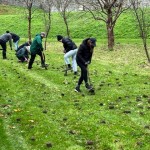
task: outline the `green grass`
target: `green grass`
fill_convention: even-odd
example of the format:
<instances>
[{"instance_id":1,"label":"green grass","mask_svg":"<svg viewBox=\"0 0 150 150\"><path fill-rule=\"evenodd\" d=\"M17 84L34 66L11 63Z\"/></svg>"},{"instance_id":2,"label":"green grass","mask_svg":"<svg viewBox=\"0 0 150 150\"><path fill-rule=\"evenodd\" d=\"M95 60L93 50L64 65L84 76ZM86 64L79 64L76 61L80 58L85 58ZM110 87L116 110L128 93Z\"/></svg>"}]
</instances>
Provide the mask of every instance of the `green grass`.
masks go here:
<instances>
[{"instance_id":1,"label":"green grass","mask_svg":"<svg viewBox=\"0 0 150 150\"><path fill-rule=\"evenodd\" d=\"M46 56L46 61L49 65L48 71L40 68L40 58L37 56L32 70L27 70L27 63L18 63L14 54L15 52L8 49L7 54L9 60L2 60L2 56L0 56L0 114L0 150L43 150L47 149L58 150L85 150L89 149L96 150L118 150L122 149L127 150L146 150L150 149L149 142L150 144L150 111L149 113L150 105L150 73L149 71L150 67L147 63L144 51L141 42L138 41L118 40L114 51L107 51L105 48L105 41L98 40L97 46L95 50L92 62L89 67L90 73L90 77L95 88L96 95L90 95L86 90L83 84L81 87L82 93L80 94L73 92L79 77L80 76L74 77L73 73L69 72L68 76L64 76L64 63L61 43L57 43L53 39L45 52ZM82 41L78 39L74 41L79 45ZM123 41L123 45L118 42ZM138 46L134 44L138 42ZM51 147L47 147L48 143Z\"/></svg>"},{"instance_id":2,"label":"green grass","mask_svg":"<svg viewBox=\"0 0 150 150\"><path fill-rule=\"evenodd\" d=\"M72 38L85 38L91 36L95 37L99 39L103 39L107 38L106 26L104 22L96 21L88 14L83 15L82 12L72 12L68 20L69 27L70 31L70 34ZM0 30L0 34L3 34L6 30L10 30L12 32L16 33L22 37L22 38L26 37L27 39L28 35L28 26L27 17L25 14L25 9L19 7L3 5L0 5L0 21L1 19L0 26L1 26ZM121 14L121 15L117 21L114 30L115 38L118 39L135 39L139 38L139 31L134 19L133 12L129 11L126 12ZM51 23L51 28L49 36L49 38L56 38L56 35L61 34L65 36L66 36L66 28L62 19L58 13L54 12L53 12L51 16L52 24ZM32 26L31 28L32 38L38 33L42 31L45 31L44 24L44 20L42 11L38 10L37 10L33 13Z\"/></svg>"}]
</instances>

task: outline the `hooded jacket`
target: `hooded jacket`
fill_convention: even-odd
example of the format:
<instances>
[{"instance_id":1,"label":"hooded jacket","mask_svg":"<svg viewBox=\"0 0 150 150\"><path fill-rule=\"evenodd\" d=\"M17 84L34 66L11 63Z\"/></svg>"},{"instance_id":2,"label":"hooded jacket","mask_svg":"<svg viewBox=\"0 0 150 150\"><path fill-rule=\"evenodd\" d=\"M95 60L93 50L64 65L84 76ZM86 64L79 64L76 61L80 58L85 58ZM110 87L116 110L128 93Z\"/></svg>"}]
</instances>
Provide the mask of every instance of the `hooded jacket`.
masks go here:
<instances>
[{"instance_id":1,"label":"hooded jacket","mask_svg":"<svg viewBox=\"0 0 150 150\"><path fill-rule=\"evenodd\" d=\"M68 51L73 50L77 48L76 44L70 39L68 38L62 38L62 40L63 46L66 52L70 52Z\"/></svg>"},{"instance_id":2,"label":"hooded jacket","mask_svg":"<svg viewBox=\"0 0 150 150\"><path fill-rule=\"evenodd\" d=\"M16 52L16 56L19 58L24 57L28 58L28 54L30 53L26 50L26 47L24 47L20 49Z\"/></svg>"},{"instance_id":3,"label":"hooded jacket","mask_svg":"<svg viewBox=\"0 0 150 150\"><path fill-rule=\"evenodd\" d=\"M19 46L17 50L17 51L24 47L25 46L29 46L31 45L27 42L25 42L25 43Z\"/></svg>"},{"instance_id":4,"label":"hooded jacket","mask_svg":"<svg viewBox=\"0 0 150 150\"><path fill-rule=\"evenodd\" d=\"M14 43L18 41L20 38L19 36L13 33L10 33L12 37Z\"/></svg>"},{"instance_id":5,"label":"hooded jacket","mask_svg":"<svg viewBox=\"0 0 150 150\"><path fill-rule=\"evenodd\" d=\"M83 41L78 50L76 58L77 62L80 62L84 64L88 61L91 62L92 57L93 53L93 49L92 49L88 46L87 41L91 38L87 38L84 40Z\"/></svg>"},{"instance_id":6,"label":"hooded jacket","mask_svg":"<svg viewBox=\"0 0 150 150\"><path fill-rule=\"evenodd\" d=\"M6 33L0 36L0 38L1 40L5 42L5 43L9 41L10 47L12 47L12 37L10 33Z\"/></svg>"},{"instance_id":7,"label":"hooded jacket","mask_svg":"<svg viewBox=\"0 0 150 150\"><path fill-rule=\"evenodd\" d=\"M40 52L41 51L43 51L42 40L42 38L40 34L37 34L34 39L32 43L30 48L31 54L36 54Z\"/></svg>"}]
</instances>

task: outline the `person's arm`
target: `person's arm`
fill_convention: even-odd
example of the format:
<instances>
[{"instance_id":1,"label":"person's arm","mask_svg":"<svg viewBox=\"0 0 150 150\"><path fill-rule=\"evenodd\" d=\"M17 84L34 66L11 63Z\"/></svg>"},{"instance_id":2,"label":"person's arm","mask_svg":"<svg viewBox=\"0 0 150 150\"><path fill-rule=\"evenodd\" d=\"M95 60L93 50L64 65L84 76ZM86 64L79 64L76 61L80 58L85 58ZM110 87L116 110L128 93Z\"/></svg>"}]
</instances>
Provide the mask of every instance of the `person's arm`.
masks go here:
<instances>
[{"instance_id":1,"label":"person's arm","mask_svg":"<svg viewBox=\"0 0 150 150\"><path fill-rule=\"evenodd\" d=\"M82 55L83 55L84 47L85 46L81 45L80 46L78 50L77 54L80 60L84 65L86 62Z\"/></svg>"},{"instance_id":2,"label":"person's arm","mask_svg":"<svg viewBox=\"0 0 150 150\"><path fill-rule=\"evenodd\" d=\"M12 51L12 37L10 33L9 38L9 44Z\"/></svg>"}]
</instances>

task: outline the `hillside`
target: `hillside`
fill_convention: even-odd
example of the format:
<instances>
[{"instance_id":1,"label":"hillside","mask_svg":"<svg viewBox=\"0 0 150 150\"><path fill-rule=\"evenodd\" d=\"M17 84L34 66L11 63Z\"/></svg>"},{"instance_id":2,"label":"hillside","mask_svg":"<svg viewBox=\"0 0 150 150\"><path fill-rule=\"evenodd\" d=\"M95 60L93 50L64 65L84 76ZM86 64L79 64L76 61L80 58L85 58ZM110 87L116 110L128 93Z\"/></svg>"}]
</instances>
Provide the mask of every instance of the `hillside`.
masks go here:
<instances>
[{"instance_id":1,"label":"hillside","mask_svg":"<svg viewBox=\"0 0 150 150\"><path fill-rule=\"evenodd\" d=\"M81 12L73 12L70 18L69 19L69 24L71 36L73 38L84 38L88 36L92 36L94 37L103 39L106 38L106 30L105 25L103 22L99 22L92 19L93 18L90 19L86 16L81 15ZM28 27L27 18L25 15L25 9L18 7L12 6L0 5L0 21L1 19L0 26L1 26L0 30L0 34L2 34L7 30L9 30L18 34L22 37L27 37L27 29ZM126 38L130 38L134 39L139 37L137 28L134 22L132 13L130 12L126 12L128 13L123 13L119 19L116 24L115 30L115 37L121 39ZM60 18L59 14L55 13L52 13L52 19L51 32L49 36L49 38L55 38L57 34L67 35L66 34L65 30L66 32L65 26L62 20L62 18ZM34 12L32 22L32 36L41 31L44 31L44 22L43 13L38 10Z\"/></svg>"}]
</instances>

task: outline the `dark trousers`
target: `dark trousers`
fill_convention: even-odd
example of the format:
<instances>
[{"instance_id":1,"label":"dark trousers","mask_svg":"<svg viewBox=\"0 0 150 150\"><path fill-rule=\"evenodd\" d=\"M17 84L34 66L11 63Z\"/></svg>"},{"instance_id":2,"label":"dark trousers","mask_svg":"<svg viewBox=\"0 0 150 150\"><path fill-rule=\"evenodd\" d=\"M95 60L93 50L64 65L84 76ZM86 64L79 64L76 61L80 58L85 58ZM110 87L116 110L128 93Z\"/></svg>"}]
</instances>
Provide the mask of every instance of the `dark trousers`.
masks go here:
<instances>
[{"instance_id":1,"label":"dark trousers","mask_svg":"<svg viewBox=\"0 0 150 150\"><path fill-rule=\"evenodd\" d=\"M88 82L87 71L87 65L86 65L82 63L77 61L77 63L81 70L81 75L78 81L78 85L81 85L83 81L86 83Z\"/></svg>"},{"instance_id":2,"label":"dark trousers","mask_svg":"<svg viewBox=\"0 0 150 150\"><path fill-rule=\"evenodd\" d=\"M31 52L31 57L29 62L28 69L31 69L35 59L36 55L39 55L41 59L41 65L45 64L45 61L43 55L41 51L40 51L36 54L32 54Z\"/></svg>"},{"instance_id":3,"label":"dark trousers","mask_svg":"<svg viewBox=\"0 0 150 150\"><path fill-rule=\"evenodd\" d=\"M25 60L25 57L16 57L22 62L26 61Z\"/></svg>"},{"instance_id":4,"label":"dark trousers","mask_svg":"<svg viewBox=\"0 0 150 150\"><path fill-rule=\"evenodd\" d=\"M2 53L3 59L6 59L6 42L4 42L4 41L0 39L0 44L2 48Z\"/></svg>"}]
</instances>

